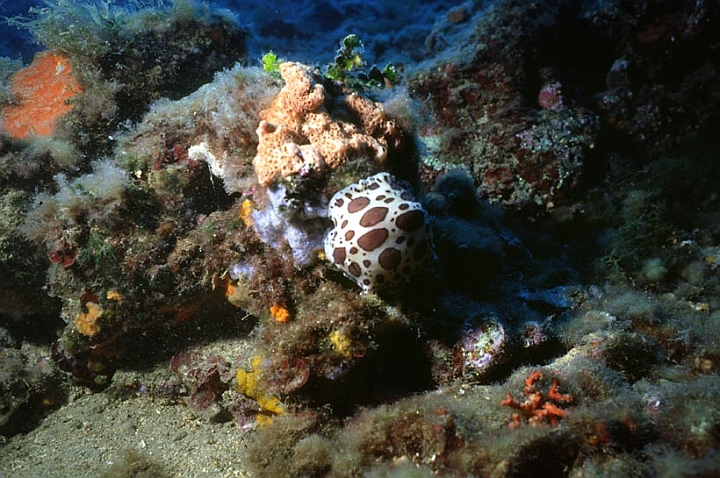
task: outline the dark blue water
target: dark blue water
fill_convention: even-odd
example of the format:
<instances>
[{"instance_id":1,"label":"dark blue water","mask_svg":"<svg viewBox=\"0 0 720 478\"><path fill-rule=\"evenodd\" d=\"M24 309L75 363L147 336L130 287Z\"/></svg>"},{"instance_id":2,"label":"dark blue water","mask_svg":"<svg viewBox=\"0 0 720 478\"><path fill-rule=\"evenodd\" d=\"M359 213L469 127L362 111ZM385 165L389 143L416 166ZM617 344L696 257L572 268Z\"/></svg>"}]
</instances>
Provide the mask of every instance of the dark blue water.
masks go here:
<instances>
[{"instance_id":1,"label":"dark blue water","mask_svg":"<svg viewBox=\"0 0 720 478\"><path fill-rule=\"evenodd\" d=\"M339 41L348 34L353 33L361 37L366 47L364 57L369 61L402 63L422 60L424 53L423 43L432 30L434 22L459 2L450 0L423 1L419 0L389 1L384 0L302 1L229 0L221 2L210 2L207 7L212 11L225 11L235 16L239 24L247 28L251 32L250 51L251 57L259 57L269 49L289 59L322 62L330 61ZM0 55L29 62L35 52L44 47L37 44L28 32L3 22L0 26ZM7 0L0 3L0 17L9 18L19 16L32 16L29 9L44 7L45 3L35 0ZM75 0L45 0L51 5ZM122 5L128 2L110 2L114 5Z\"/></svg>"}]
</instances>

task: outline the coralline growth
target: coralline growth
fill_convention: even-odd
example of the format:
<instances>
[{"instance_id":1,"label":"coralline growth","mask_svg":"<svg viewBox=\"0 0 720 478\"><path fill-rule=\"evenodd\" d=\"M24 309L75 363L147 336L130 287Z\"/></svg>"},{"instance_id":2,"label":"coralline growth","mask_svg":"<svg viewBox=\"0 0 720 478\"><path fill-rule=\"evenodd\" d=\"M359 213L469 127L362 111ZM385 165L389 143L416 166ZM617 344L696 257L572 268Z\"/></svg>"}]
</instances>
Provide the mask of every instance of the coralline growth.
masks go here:
<instances>
[{"instance_id":1,"label":"coralline growth","mask_svg":"<svg viewBox=\"0 0 720 478\"><path fill-rule=\"evenodd\" d=\"M69 58L61 52L45 51L37 54L30 65L15 73L11 78L11 90L15 97L16 103L6 107L4 111L4 127L11 137L18 139L23 139L31 135L48 136L54 133L58 119L73 108L67 101L84 90L73 74L73 66Z\"/></svg>"},{"instance_id":2,"label":"coralline growth","mask_svg":"<svg viewBox=\"0 0 720 478\"><path fill-rule=\"evenodd\" d=\"M524 393L527 398L523 403L519 402L507 391L506 397L501 403L501 405L510 407L521 412L512 414L512 421L509 426L511 428L518 428L523 422L523 418L534 426L543 423L548 423L554 425L568 413L558 405L569 404L574 401L573 396L559 393L558 390L560 383L558 379L553 380L547 393L544 394L536 388L536 383L542 379L542 372L538 371L534 371L529 374L525 381Z\"/></svg>"},{"instance_id":3,"label":"coralline growth","mask_svg":"<svg viewBox=\"0 0 720 478\"><path fill-rule=\"evenodd\" d=\"M269 107L260 113L261 121L257 131L259 142L256 156L253 162L259 183L266 186L275 180L297 174L304 176L322 174L325 169L335 170L345 163L360 158L369 159L380 166L384 165L390 147L399 147L402 135L394 122L386 117L381 105L373 102L357 93L352 93L336 98L341 104L331 104L335 98L328 94L319 77L310 67L298 63L286 62L279 66L280 73L286 84Z\"/></svg>"}]
</instances>

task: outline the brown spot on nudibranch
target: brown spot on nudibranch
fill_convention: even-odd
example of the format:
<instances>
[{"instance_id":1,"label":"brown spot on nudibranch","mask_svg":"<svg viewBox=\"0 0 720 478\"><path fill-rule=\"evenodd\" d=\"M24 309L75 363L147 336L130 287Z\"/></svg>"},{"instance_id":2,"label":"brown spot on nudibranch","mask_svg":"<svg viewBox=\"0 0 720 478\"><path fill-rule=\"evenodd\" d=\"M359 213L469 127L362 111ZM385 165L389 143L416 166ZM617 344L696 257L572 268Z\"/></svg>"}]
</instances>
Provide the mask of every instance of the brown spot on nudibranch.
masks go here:
<instances>
[{"instance_id":1,"label":"brown spot on nudibranch","mask_svg":"<svg viewBox=\"0 0 720 478\"><path fill-rule=\"evenodd\" d=\"M333 262L337 264L343 264L346 258L346 250L343 246L339 248L335 248L332 255L333 259Z\"/></svg>"},{"instance_id":2,"label":"brown spot on nudibranch","mask_svg":"<svg viewBox=\"0 0 720 478\"><path fill-rule=\"evenodd\" d=\"M399 215L396 219L396 225L400 228L406 231L415 231L419 229L424 225L425 221L425 216L422 210L416 209L404 213Z\"/></svg>"},{"instance_id":3,"label":"brown spot on nudibranch","mask_svg":"<svg viewBox=\"0 0 720 478\"><path fill-rule=\"evenodd\" d=\"M358 238L357 243L361 248L367 251L372 251L377 248L381 246L387 238L389 234L388 230L384 228L377 228L379 229L374 229L364 234Z\"/></svg>"},{"instance_id":4,"label":"brown spot on nudibranch","mask_svg":"<svg viewBox=\"0 0 720 478\"><path fill-rule=\"evenodd\" d=\"M384 220L388 212L388 207L372 207L364 213L360 219L359 224L364 227L371 227L375 225Z\"/></svg>"},{"instance_id":5,"label":"brown spot on nudibranch","mask_svg":"<svg viewBox=\"0 0 720 478\"><path fill-rule=\"evenodd\" d=\"M398 267L402 259L402 255L401 251L395 248L387 248L381 252L378 258L378 262L384 269L388 270L392 270Z\"/></svg>"},{"instance_id":6,"label":"brown spot on nudibranch","mask_svg":"<svg viewBox=\"0 0 720 478\"><path fill-rule=\"evenodd\" d=\"M366 197L359 197L351 200L347 207L348 212L352 213L356 213L364 208L370 203L370 199Z\"/></svg>"}]
</instances>

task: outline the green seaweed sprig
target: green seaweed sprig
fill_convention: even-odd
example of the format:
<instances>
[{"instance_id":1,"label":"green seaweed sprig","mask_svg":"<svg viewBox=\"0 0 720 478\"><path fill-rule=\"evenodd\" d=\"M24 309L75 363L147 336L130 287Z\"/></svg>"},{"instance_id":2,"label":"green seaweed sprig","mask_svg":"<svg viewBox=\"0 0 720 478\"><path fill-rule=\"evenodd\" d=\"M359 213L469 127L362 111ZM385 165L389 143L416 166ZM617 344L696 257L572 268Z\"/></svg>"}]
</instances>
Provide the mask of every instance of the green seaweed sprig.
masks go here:
<instances>
[{"instance_id":1,"label":"green seaweed sprig","mask_svg":"<svg viewBox=\"0 0 720 478\"><path fill-rule=\"evenodd\" d=\"M324 68L324 77L333 81L342 83L349 88L357 90L363 90L388 87L395 83L398 75L396 67L390 62L382 69L374 65L367 69L366 63L362 57L364 46L359 37L353 33L343 38L333 61ZM263 70L276 78L280 78L280 66L285 60L277 56L271 49L262 56L261 63Z\"/></svg>"},{"instance_id":2,"label":"green seaweed sprig","mask_svg":"<svg viewBox=\"0 0 720 478\"><path fill-rule=\"evenodd\" d=\"M388 63L382 70L374 65L369 69L365 69L366 63L362 57L364 46L360 38L354 34L349 34L341 40L340 45L333 62L328 65L325 70L325 76L331 80L341 82L353 89L363 90L373 88L381 88L392 85L397 80L397 71L394 65Z\"/></svg>"},{"instance_id":3,"label":"green seaweed sprig","mask_svg":"<svg viewBox=\"0 0 720 478\"><path fill-rule=\"evenodd\" d=\"M280 65L283 61L271 50L262 56L261 62L263 70L268 73L275 77L280 78L280 73L279 69Z\"/></svg>"},{"instance_id":4,"label":"green seaweed sprig","mask_svg":"<svg viewBox=\"0 0 720 478\"><path fill-rule=\"evenodd\" d=\"M351 34L343 38L340 43L340 47L337 52L333 63L329 64L325 73L326 77L336 81L344 81L353 69L365 66L365 63L361 55L364 49L364 45L357 35Z\"/></svg>"}]
</instances>

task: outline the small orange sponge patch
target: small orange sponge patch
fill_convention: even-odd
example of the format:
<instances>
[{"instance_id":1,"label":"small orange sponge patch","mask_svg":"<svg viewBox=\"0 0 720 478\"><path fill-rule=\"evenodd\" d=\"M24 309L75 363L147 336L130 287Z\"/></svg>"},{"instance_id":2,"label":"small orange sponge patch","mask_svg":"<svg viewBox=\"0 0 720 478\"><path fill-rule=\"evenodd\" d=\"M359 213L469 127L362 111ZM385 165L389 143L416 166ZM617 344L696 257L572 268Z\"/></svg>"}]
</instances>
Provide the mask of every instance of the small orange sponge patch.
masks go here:
<instances>
[{"instance_id":1,"label":"small orange sponge patch","mask_svg":"<svg viewBox=\"0 0 720 478\"><path fill-rule=\"evenodd\" d=\"M88 337L92 337L96 335L101 331L101 327L98 321L104 316L104 309L98 304L91 302L87 302L85 305L87 312L81 312L76 316L75 323L76 329L79 333Z\"/></svg>"},{"instance_id":2,"label":"small orange sponge patch","mask_svg":"<svg viewBox=\"0 0 720 478\"><path fill-rule=\"evenodd\" d=\"M10 86L17 103L6 107L4 113L4 124L7 131L13 138L22 139L30 135L49 136L54 132L57 119L72 108L66 101L82 91L82 87L74 76L71 62L67 56L57 52L45 51L37 54L30 65L13 74L10 80Z\"/></svg>"}]
</instances>

